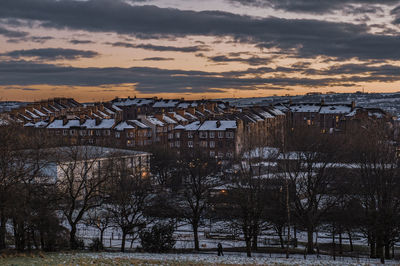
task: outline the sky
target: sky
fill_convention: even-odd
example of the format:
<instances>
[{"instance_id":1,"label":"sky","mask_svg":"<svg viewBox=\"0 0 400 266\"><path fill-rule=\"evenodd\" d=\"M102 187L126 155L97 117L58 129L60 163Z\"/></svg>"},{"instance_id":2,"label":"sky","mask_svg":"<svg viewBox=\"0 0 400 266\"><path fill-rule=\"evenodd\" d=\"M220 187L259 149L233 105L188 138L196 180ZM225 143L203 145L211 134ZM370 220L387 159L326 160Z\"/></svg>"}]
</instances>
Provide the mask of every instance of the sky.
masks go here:
<instances>
[{"instance_id":1,"label":"sky","mask_svg":"<svg viewBox=\"0 0 400 266\"><path fill-rule=\"evenodd\" d=\"M294 95L312 92L400 92L400 0L394 0L49 0L0 0L0 100L34 101L54 97L72 97L80 101L104 101L119 97L152 97L198 99L242 97L258 97L276 95Z\"/></svg>"}]
</instances>

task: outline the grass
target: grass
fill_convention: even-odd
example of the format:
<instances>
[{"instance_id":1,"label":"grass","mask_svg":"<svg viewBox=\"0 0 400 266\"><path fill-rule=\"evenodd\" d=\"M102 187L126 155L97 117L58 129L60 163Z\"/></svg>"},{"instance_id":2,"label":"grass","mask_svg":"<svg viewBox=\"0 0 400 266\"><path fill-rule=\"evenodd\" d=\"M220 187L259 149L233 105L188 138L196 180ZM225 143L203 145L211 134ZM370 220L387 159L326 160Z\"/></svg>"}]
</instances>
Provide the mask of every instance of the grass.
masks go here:
<instances>
[{"instance_id":1,"label":"grass","mask_svg":"<svg viewBox=\"0 0 400 266\"><path fill-rule=\"evenodd\" d=\"M4 254L0 255L0 265L30 265L34 266L49 265L98 265L169 265L171 266L184 265L182 266L191 265L195 266L208 265L212 264L198 262L186 261L176 261L172 260L164 261L147 259L125 258L92 258L89 256L85 256L85 252L75 253L44 253L38 252L36 253L18 253Z\"/></svg>"}]
</instances>

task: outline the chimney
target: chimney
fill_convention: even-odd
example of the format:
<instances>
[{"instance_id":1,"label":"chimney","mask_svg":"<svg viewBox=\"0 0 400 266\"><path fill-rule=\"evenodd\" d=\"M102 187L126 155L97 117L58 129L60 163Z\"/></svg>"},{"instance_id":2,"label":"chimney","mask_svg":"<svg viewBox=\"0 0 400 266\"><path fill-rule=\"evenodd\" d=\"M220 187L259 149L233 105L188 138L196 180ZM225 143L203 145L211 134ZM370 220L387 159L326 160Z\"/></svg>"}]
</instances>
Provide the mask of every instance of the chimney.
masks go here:
<instances>
[{"instance_id":1,"label":"chimney","mask_svg":"<svg viewBox=\"0 0 400 266\"><path fill-rule=\"evenodd\" d=\"M184 116L185 110L183 109L178 109L177 108L176 113L182 116Z\"/></svg>"},{"instance_id":2,"label":"chimney","mask_svg":"<svg viewBox=\"0 0 400 266\"><path fill-rule=\"evenodd\" d=\"M97 118L96 116L95 121L96 126L97 126L101 123L102 119L98 117Z\"/></svg>"},{"instance_id":3,"label":"chimney","mask_svg":"<svg viewBox=\"0 0 400 266\"><path fill-rule=\"evenodd\" d=\"M217 120L216 125L217 128L221 127L221 121L219 120Z\"/></svg>"},{"instance_id":4,"label":"chimney","mask_svg":"<svg viewBox=\"0 0 400 266\"><path fill-rule=\"evenodd\" d=\"M86 119L85 120L85 115L84 114L80 114L79 117L80 121L80 125L84 124Z\"/></svg>"},{"instance_id":5,"label":"chimney","mask_svg":"<svg viewBox=\"0 0 400 266\"><path fill-rule=\"evenodd\" d=\"M356 105L355 101L353 100L351 103L351 111L353 111L355 109Z\"/></svg>"},{"instance_id":6,"label":"chimney","mask_svg":"<svg viewBox=\"0 0 400 266\"><path fill-rule=\"evenodd\" d=\"M187 112L193 115L195 115L195 113L196 109L193 107L188 107L186 110Z\"/></svg>"},{"instance_id":7,"label":"chimney","mask_svg":"<svg viewBox=\"0 0 400 266\"><path fill-rule=\"evenodd\" d=\"M63 126L65 126L68 122L68 120L66 116L63 116L62 120L63 118Z\"/></svg>"},{"instance_id":8,"label":"chimney","mask_svg":"<svg viewBox=\"0 0 400 266\"><path fill-rule=\"evenodd\" d=\"M163 119L163 117L164 115L160 113L157 113L153 115L159 120L162 121Z\"/></svg>"},{"instance_id":9,"label":"chimney","mask_svg":"<svg viewBox=\"0 0 400 266\"><path fill-rule=\"evenodd\" d=\"M321 106L325 104L324 98L321 98Z\"/></svg>"}]
</instances>

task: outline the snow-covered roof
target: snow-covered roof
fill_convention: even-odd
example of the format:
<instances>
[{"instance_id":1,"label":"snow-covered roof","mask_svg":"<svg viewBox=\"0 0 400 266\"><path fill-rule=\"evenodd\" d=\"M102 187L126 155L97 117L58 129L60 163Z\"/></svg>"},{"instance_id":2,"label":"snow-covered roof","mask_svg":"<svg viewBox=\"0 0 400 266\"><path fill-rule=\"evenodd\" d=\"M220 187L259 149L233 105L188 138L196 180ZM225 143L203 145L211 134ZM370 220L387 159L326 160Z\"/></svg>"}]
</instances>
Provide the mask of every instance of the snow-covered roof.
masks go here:
<instances>
[{"instance_id":1,"label":"snow-covered roof","mask_svg":"<svg viewBox=\"0 0 400 266\"><path fill-rule=\"evenodd\" d=\"M198 129L200 125L200 121L196 121L194 122L193 122L185 126L185 130L189 131L193 131Z\"/></svg>"},{"instance_id":2,"label":"snow-covered roof","mask_svg":"<svg viewBox=\"0 0 400 266\"><path fill-rule=\"evenodd\" d=\"M308 104L298 104L300 105L296 105L290 106L291 111L294 112L302 112L306 113L311 112L315 112L315 113L319 112L319 111L321 107L320 105Z\"/></svg>"},{"instance_id":3,"label":"snow-covered roof","mask_svg":"<svg viewBox=\"0 0 400 266\"><path fill-rule=\"evenodd\" d=\"M50 114L54 113L45 107L42 107L42 109L46 112Z\"/></svg>"},{"instance_id":4,"label":"snow-covered roof","mask_svg":"<svg viewBox=\"0 0 400 266\"><path fill-rule=\"evenodd\" d=\"M180 122L187 122L188 120L182 116L178 114L175 112L170 112L168 113L172 114L175 119Z\"/></svg>"},{"instance_id":5,"label":"snow-covered roof","mask_svg":"<svg viewBox=\"0 0 400 266\"><path fill-rule=\"evenodd\" d=\"M35 114L28 110L25 110L26 113L33 118L39 118L39 116Z\"/></svg>"},{"instance_id":6,"label":"snow-covered roof","mask_svg":"<svg viewBox=\"0 0 400 266\"><path fill-rule=\"evenodd\" d=\"M213 120L207 120L209 121L204 121L202 125L198 128L198 130L207 131L205 130L216 131L223 131L229 129L235 129L237 128L236 121L234 120L219 120L221 121Z\"/></svg>"},{"instance_id":7,"label":"snow-covered roof","mask_svg":"<svg viewBox=\"0 0 400 266\"><path fill-rule=\"evenodd\" d=\"M328 105L326 106L322 106L320 110L320 113L323 114L346 114L351 112L351 106L341 105Z\"/></svg>"},{"instance_id":8,"label":"snow-covered roof","mask_svg":"<svg viewBox=\"0 0 400 266\"><path fill-rule=\"evenodd\" d=\"M175 107L179 102L175 100L161 100L159 101L154 103L153 106L155 108L160 108Z\"/></svg>"},{"instance_id":9,"label":"snow-covered roof","mask_svg":"<svg viewBox=\"0 0 400 266\"><path fill-rule=\"evenodd\" d=\"M36 109L33 109L34 112L40 116L45 117L46 115L40 111Z\"/></svg>"},{"instance_id":10,"label":"snow-covered roof","mask_svg":"<svg viewBox=\"0 0 400 266\"><path fill-rule=\"evenodd\" d=\"M184 115L190 118L191 119L198 120L198 118L192 114L188 112L184 112Z\"/></svg>"},{"instance_id":11,"label":"snow-covered roof","mask_svg":"<svg viewBox=\"0 0 400 266\"><path fill-rule=\"evenodd\" d=\"M270 108L269 110L272 114L277 116L280 115L285 115L284 111L283 113L282 110L274 107L275 108Z\"/></svg>"},{"instance_id":12,"label":"snow-covered roof","mask_svg":"<svg viewBox=\"0 0 400 266\"><path fill-rule=\"evenodd\" d=\"M189 107L196 107L199 105L195 102L190 102L192 103L188 102L183 102L181 103L176 107L180 108L185 109Z\"/></svg>"},{"instance_id":13,"label":"snow-covered roof","mask_svg":"<svg viewBox=\"0 0 400 266\"><path fill-rule=\"evenodd\" d=\"M262 111L262 110L258 112L260 116L264 117L265 118L273 118L275 117L268 112L264 111Z\"/></svg>"},{"instance_id":14,"label":"snow-covered roof","mask_svg":"<svg viewBox=\"0 0 400 266\"><path fill-rule=\"evenodd\" d=\"M137 120L130 120L128 121L134 124L138 127L143 128L149 128L148 126Z\"/></svg>"},{"instance_id":15,"label":"snow-covered roof","mask_svg":"<svg viewBox=\"0 0 400 266\"><path fill-rule=\"evenodd\" d=\"M183 129L184 131L185 127L183 125L179 125L177 126L173 129L178 130L179 130Z\"/></svg>"},{"instance_id":16,"label":"snow-covered roof","mask_svg":"<svg viewBox=\"0 0 400 266\"><path fill-rule=\"evenodd\" d=\"M122 131L126 129L134 129L135 127L129 124L125 121L124 121L122 122L121 122L113 128L116 130L121 131Z\"/></svg>"},{"instance_id":17,"label":"snow-covered roof","mask_svg":"<svg viewBox=\"0 0 400 266\"><path fill-rule=\"evenodd\" d=\"M164 126L164 123L158 119L154 117L150 116L146 118L148 119L147 120L151 123L158 126Z\"/></svg>"},{"instance_id":18,"label":"snow-covered roof","mask_svg":"<svg viewBox=\"0 0 400 266\"><path fill-rule=\"evenodd\" d=\"M116 113L114 112L109 109L105 107L105 109L104 107L105 112L109 113L111 115Z\"/></svg>"},{"instance_id":19,"label":"snow-covered roof","mask_svg":"<svg viewBox=\"0 0 400 266\"><path fill-rule=\"evenodd\" d=\"M80 121L78 120L68 120L66 124L64 126L63 124L63 120L61 119L56 119L47 126L48 129L66 129L72 127L79 127L80 125Z\"/></svg>"},{"instance_id":20,"label":"snow-covered roof","mask_svg":"<svg viewBox=\"0 0 400 266\"><path fill-rule=\"evenodd\" d=\"M114 101L114 105L119 106L141 106L150 104L154 102L154 100L152 99L140 98L136 98L130 99L132 98L128 98L122 99L124 98L120 98Z\"/></svg>"},{"instance_id":21,"label":"snow-covered roof","mask_svg":"<svg viewBox=\"0 0 400 266\"><path fill-rule=\"evenodd\" d=\"M177 124L177 122L171 118L166 115L163 115L163 120L168 124Z\"/></svg>"},{"instance_id":22,"label":"snow-covered roof","mask_svg":"<svg viewBox=\"0 0 400 266\"><path fill-rule=\"evenodd\" d=\"M112 108L117 111L122 111L122 109L115 105L115 104L111 106L113 107Z\"/></svg>"}]
</instances>

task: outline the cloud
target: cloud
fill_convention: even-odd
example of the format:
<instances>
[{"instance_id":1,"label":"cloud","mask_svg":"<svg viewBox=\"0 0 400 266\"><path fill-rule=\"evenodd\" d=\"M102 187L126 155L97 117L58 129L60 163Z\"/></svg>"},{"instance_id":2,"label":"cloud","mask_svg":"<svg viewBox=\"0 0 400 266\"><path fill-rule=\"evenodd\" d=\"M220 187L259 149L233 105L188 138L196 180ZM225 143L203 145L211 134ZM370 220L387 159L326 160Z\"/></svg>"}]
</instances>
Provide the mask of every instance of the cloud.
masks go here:
<instances>
[{"instance_id":1,"label":"cloud","mask_svg":"<svg viewBox=\"0 0 400 266\"><path fill-rule=\"evenodd\" d=\"M75 39L68 41L73 44L90 44L94 43L93 41L89 40L80 40Z\"/></svg>"},{"instance_id":2,"label":"cloud","mask_svg":"<svg viewBox=\"0 0 400 266\"><path fill-rule=\"evenodd\" d=\"M218 55L220 56L214 56L208 57L208 60L214 62L219 63L234 62L238 62L254 66L261 65L267 65L267 64L272 62L272 58L264 58L256 56L249 57L247 58L235 57L231 57L223 55Z\"/></svg>"},{"instance_id":3,"label":"cloud","mask_svg":"<svg viewBox=\"0 0 400 266\"><path fill-rule=\"evenodd\" d=\"M81 58L92 58L100 55L96 52L92 51L87 51L71 49L55 48L43 48L41 49L20 50L16 50L0 54L0 55L17 59L21 58L32 57L41 60L61 60L59 59L73 60Z\"/></svg>"},{"instance_id":4,"label":"cloud","mask_svg":"<svg viewBox=\"0 0 400 266\"><path fill-rule=\"evenodd\" d=\"M247 6L265 7L268 8L278 9L290 12L303 13L321 14L330 13L336 10L340 10L346 8L350 8L354 5L362 5L365 7L367 6L380 4L381 5L389 5L396 4L398 0L228 0L232 3L236 3ZM369 8L369 11L374 13L379 11L379 9L374 10Z\"/></svg>"},{"instance_id":5,"label":"cloud","mask_svg":"<svg viewBox=\"0 0 400 266\"><path fill-rule=\"evenodd\" d=\"M112 32L150 38L179 37L193 35L201 36L205 35L218 37L225 36L232 37L235 41L254 44L261 48L271 48L300 57L315 57L321 55L343 59L358 58L363 60L374 59L400 59L400 39L396 36L369 33L369 27L364 24L355 24L307 19L257 18L218 11L185 11L169 8L161 8L154 6L137 6L131 5L121 0L92 0L84 1L62 0L2 0L0 4L0 18L9 18L39 21L43 27L84 30L92 32ZM318 7L318 2L328 3L333 2L337 5L344 2L335 0L319 1L299 0L285 1L278 1L289 5L305 5L309 2ZM163 49L158 47L141 45L146 49ZM366 0L363 2L375 4L378 0ZM394 3L395 0L384 3ZM272 3L278 4L277 0ZM350 2L355 3L362 0Z\"/></svg>"},{"instance_id":6,"label":"cloud","mask_svg":"<svg viewBox=\"0 0 400 266\"><path fill-rule=\"evenodd\" d=\"M392 22L395 24L400 24L400 5L398 6L391 11L391 15L394 15L395 16L395 20Z\"/></svg>"},{"instance_id":7,"label":"cloud","mask_svg":"<svg viewBox=\"0 0 400 266\"><path fill-rule=\"evenodd\" d=\"M17 87L5 87L2 89L7 90L16 90L31 91L38 91L41 89L33 88Z\"/></svg>"},{"instance_id":8,"label":"cloud","mask_svg":"<svg viewBox=\"0 0 400 266\"><path fill-rule=\"evenodd\" d=\"M123 42L115 42L113 43L105 43L115 47L136 48L155 51L164 51L183 52L188 53L204 51L209 51L209 47L205 45L191 46L182 47L170 46L155 45L149 44L134 44Z\"/></svg>"},{"instance_id":9,"label":"cloud","mask_svg":"<svg viewBox=\"0 0 400 266\"><path fill-rule=\"evenodd\" d=\"M117 84L136 84L135 90L144 93L185 93L221 91L227 89L250 90L266 88L275 88L287 89L294 86L311 87L350 86L355 85L360 82L391 82L400 80L400 76L396 74L396 69L388 67L386 73L381 72L374 75L369 74L369 68L366 72L358 71L364 75L341 76L337 77L331 76L324 78L308 78L306 74L288 78L284 73L295 73L299 71L305 72L304 68L295 69L289 68L271 68L267 67L251 68L241 71L216 72L192 71L163 69L151 67L113 68L99 68L95 67L85 68L80 68L30 62L26 61L0 61L0 85L7 86L28 86L44 84L59 86L102 86ZM270 77L260 77L261 74L274 74ZM347 71L345 67L340 71Z\"/></svg>"},{"instance_id":10,"label":"cloud","mask_svg":"<svg viewBox=\"0 0 400 266\"><path fill-rule=\"evenodd\" d=\"M19 31L17 31L9 30L0 26L0 35L2 35L9 38L20 38L25 37L29 34L27 32ZM1 3L0 5L1 7Z\"/></svg>"},{"instance_id":11,"label":"cloud","mask_svg":"<svg viewBox=\"0 0 400 266\"><path fill-rule=\"evenodd\" d=\"M171 61L175 59L173 58L157 57L151 57L142 59L144 61Z\"/></svg>"}]
</instances>

